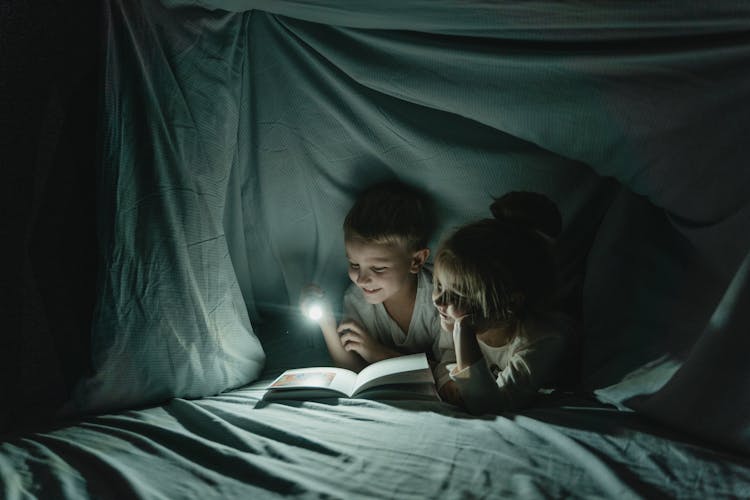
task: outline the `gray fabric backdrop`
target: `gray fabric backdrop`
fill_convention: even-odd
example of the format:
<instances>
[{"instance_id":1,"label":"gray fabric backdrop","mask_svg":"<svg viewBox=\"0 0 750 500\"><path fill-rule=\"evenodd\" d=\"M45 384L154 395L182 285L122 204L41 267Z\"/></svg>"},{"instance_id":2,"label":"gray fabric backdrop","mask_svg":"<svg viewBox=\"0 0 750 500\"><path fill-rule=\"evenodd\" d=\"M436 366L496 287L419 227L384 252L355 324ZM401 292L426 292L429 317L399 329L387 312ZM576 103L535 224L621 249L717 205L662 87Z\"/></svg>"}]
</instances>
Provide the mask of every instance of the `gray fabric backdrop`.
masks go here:
<instances>
[{"instance_id":1,"label":"gray fabric backdrop","mask_svg":"<svg viewBox=\"0 0 750 500\"><path fill-rule=\"evenodd\" d=\"M560 205L565 225L560 251L569 294L582 287L583 383L603 400L640 411L722 444L750 450L750 369L736 353L748 352L747 273L741 266L750 248L749 168L750 45L748 4L740 2L689 3L674 11L671 2L474 4L466 2L282 2L107 1L103 177L100 185L103 276L94 330L95 378L81 385L77 404L90 408L122 406L173 395L199 396L250 381L258 375L265 355L253 331L269 313L294 313L299 288L308 281L319 281L336 297L346 283L340 224L356 193L374 181L396 177L426 189L437 201L440 234L462 222L486 215L491 198L519 188L544 192ZM292 336L282 340L260 336L270 360L320 349L322 345Z\"/></svg>"}]
</instances>

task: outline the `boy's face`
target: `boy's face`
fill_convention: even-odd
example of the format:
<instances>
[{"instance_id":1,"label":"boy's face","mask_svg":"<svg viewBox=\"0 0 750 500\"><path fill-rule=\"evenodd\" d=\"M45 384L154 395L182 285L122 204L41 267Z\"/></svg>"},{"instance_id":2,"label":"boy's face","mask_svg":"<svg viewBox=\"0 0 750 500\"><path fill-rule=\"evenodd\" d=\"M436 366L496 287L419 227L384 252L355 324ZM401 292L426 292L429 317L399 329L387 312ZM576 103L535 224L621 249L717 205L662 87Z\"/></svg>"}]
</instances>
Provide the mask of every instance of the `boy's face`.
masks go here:
<instances>
[{"instance_id":1,"label":"boy's face","mask_svg":"<svg viewBox=\"0 0 750 500\"><path fill-rule=\"evenodd\" d=\"M409 252L402 244L381 244L354 239L345 241L346 254L349 261L348 272L350 278L362 291L367 302L371 304L383 303L390 298L398 298L399 292L404 293L424 262L421 257L420 252L428 252L424 250L414 253Z\"/></svg>"}]
</instances>

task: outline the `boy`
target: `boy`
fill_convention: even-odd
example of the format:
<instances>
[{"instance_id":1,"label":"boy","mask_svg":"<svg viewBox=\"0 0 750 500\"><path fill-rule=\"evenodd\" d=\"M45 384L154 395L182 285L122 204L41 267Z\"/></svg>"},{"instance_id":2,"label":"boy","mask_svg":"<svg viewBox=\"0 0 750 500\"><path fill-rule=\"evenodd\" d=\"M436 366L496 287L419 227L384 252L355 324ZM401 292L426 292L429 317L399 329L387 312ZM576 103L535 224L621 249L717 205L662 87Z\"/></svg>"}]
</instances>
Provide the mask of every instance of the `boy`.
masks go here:
<instances>
[{"instance_id":1,"label":"boy","mask_svg":"<svg viewBox=\"0 0 750 500\"><path fill-rule=\"evenodd\" d=\"M416 190L399 182L388 182L370 187L358 198L346 217L343 225L346 254L349 262L348 273L352 283L345 293L343 301L343 321L337 326L329 304L325 304L323 313L318 321L331 357L337 366L359 371L368 364L384 359L412 353L425 352L431 360L434 367L437 388L450 381L445 365L456 361L450 336L445 334L442 342L439 316L432 304L432 275L424 266L430 254L427 244L432 225L432 219L427 200ZM323 291L312 284L303 293L301 304L303 309L316 299L322 302Z\"/></svg>"}]
</instances>

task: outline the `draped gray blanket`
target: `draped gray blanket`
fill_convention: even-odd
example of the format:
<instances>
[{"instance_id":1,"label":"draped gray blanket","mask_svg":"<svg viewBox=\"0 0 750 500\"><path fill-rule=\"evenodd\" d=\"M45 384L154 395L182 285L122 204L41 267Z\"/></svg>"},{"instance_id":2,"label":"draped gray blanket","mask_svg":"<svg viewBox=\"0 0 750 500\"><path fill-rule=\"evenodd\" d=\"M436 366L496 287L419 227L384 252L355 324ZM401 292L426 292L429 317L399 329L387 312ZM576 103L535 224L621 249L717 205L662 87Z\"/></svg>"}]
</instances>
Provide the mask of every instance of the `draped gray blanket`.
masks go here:
<instances>
[{"instance_id":1,"label":"draped gray blanket","mask_svg":"<svg viewBox=\"0 0 750 500\"><path fill-rule=\"evenodd\" d=\"M345 284L341 221L357 192L377 180L396 177L429 190L439 206L440 233L486 213L491 198L516 189L543 191L560 205L566 226L559 245L566 284L572 297L579 292L583 326L582 386L621 408L630 408L718 444L750 451L750 363L750 306L750 140L750 6L745 2L688 2L675 9L673 2L341 2L107 0L105 16L103 153L100 186L101 291L92 334L96 375L79 385L72 411L126 408L170 398L207 396L257 379L263 367L296 355L295 364L312 363L322 345L295 333L282 338L258 338L256 331L267 311L293 315L300 287L311 280L324 284L335 297ZM172 403L189 409L205 403Z\"/></svg>"}]
</instances>

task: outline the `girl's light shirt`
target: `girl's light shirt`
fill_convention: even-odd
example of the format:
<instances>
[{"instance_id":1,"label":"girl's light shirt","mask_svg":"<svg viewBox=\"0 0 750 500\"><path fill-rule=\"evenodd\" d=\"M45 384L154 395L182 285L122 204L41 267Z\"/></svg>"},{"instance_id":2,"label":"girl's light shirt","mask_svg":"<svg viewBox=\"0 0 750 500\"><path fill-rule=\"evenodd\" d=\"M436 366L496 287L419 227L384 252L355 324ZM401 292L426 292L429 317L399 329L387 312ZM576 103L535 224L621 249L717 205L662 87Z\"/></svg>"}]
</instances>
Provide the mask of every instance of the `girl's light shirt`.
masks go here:
<instances>
[{"instance_id":1,"label":"girl's light shirt","mask_svg":"<svg viewBox=\"0 0 750 500\"><path fill-rule=\"evenodd\" d=\"M463 370L457 370L455 364L448 365L450 379L455 382L467 409L474 414L495 413L516 410L530 404L541 388L554 381L563 359L566 347L566 331L569 327L562 317L543 322L536 321L532 332L528 327L504 346L492 347L479 340L479 346L484 357Z\"/></svg>"},{"instance_id":2,"label":"girl's light shirt","mask_svg":"<svg viewBox=\"0 0 750 500\"><path fill-rule=\"evenodd\" d=\"M362 290L354 284L350 285L344 294L343 305L344 318L354 320L361 324L371 336L383 345L391 347L404 354L424 352L431 359L438 363L434 370L437 390L450 380L447 367L448 363L455 363L455 352L453 351L451 335L441 331L439 315L432 301L432 275L424 266L417 275L417 289L414 307L407 334L403 332L396 322L390 317L382 303L374 304L367 303Z\"/></svg>"}]
</instances>

